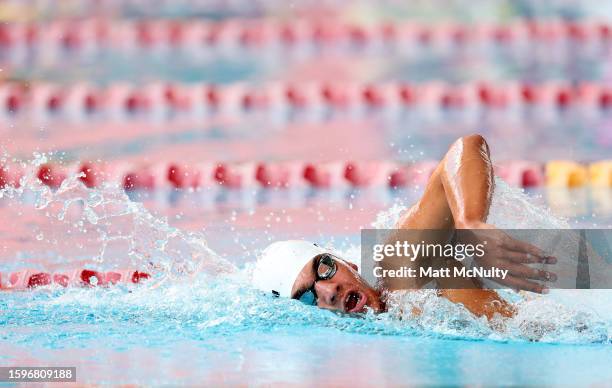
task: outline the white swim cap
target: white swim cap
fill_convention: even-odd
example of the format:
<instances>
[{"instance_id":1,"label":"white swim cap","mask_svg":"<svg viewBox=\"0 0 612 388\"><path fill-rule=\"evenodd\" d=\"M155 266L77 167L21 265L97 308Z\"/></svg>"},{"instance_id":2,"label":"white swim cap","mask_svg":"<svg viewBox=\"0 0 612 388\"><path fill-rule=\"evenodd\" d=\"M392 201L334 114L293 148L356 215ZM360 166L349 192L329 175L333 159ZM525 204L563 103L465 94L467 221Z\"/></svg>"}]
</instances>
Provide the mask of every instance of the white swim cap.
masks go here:
<instances>
[{"instance_id":1,"label":"white swim cap","mask_svg":"<svg viewBox=\"0 0 612 388\"><path fill-rule=\"evenodd\" d=\"M298 275L304 267L306 263L318 255L328 251L311 242L299 240L287 240L273 243L266 248L257 262L253 274L253 286L267 293L272 293L277 296L290 297L293 285Z\"/></svg>"}]
</instances>

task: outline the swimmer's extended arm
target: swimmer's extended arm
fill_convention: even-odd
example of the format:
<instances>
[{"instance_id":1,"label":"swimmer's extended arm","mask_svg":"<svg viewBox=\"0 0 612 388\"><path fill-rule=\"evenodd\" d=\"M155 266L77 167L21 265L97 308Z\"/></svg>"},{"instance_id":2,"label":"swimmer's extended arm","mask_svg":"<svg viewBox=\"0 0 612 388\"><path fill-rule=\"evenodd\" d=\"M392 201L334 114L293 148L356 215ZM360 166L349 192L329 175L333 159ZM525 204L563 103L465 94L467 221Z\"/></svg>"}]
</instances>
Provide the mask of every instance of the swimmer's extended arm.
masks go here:
<instances>
[{"instance_id":1,"label":"swimmer's extended arm","mask_svg":"<svg viewBox=\"0 0 612 388\"><path fill-rule=\"evenodd\" d=\"M541 263L552 264L557 260L548 256L537 247L515 239L486 222L490 207L494 188L494 175L488 145L482 136L472 135L458 140L452 145L441 163L440 177L456 229L468 229L472 230L460 235L463 239L470 234L476 242L488 241L486 257L474 258L480 265L505 269L509 271L505 279L499 279L498 282L508 287L540 293L545 292L545 286L530 280L539 280L546 281L556 278L555 274L529 267L530 263Z\"/></svg>"},{"instance_id":2,"label":"swimmer's extended arm","mask_svg":"<svg viewBox=\"0 0 612 388\"><path fill-rule=\"evenodd\" d=\"M487 255L478 261L482 264L508 270L508 277L496 280L508 287L542 293L546 290L542 285L532 281L554 279L554 274L532 268L527 264L536 263L554 264L557 259L546 255L536 247L514 239L486 222L491 203L494 186L494 176L487 143L481 135L470 135L459 139L453 144L430 178L421 198L400 220L396 228L411 229L428 229L447 230L448 234L438 242L447 242L453 235L456 229L469 229L481 242L484 235L488 242ZM458 287L456 277L450 285L445 279L437 279L441 295L454 302L464 304L473 314L490 316L496 312L506 316L512 313L508 304L493 290L469 289L463 286ZM443 265L451 266L462 265L455 261ZM466 281L476 283L475 279L463 279Z\"/></svg>"},{"instance_id":3,"label":"swimmer's extended arm","mask_svg":"<svg viewBox=\"0 0 612 388\"><path fill-rule=\"evenodd\" d=\"M489 148L484 138L479 135L470 135L459 139L452 145L444 158L434 171L428 182L422 197L400 220L397 227L404 229L429 229L448 230L448 234L445 238L450 239L456 229L481 227L485 224L491 202L494 186L493 173L489 155ZM439 291L441 295L453 302L462 304L475 315L491 318L495 313L510 317L514 312L510 305L506 302L493 290L471 289L451 289L443 284L438 284L443 289ZM457 262L453 265L461 265Z\"/></svg>"}]
</instances>

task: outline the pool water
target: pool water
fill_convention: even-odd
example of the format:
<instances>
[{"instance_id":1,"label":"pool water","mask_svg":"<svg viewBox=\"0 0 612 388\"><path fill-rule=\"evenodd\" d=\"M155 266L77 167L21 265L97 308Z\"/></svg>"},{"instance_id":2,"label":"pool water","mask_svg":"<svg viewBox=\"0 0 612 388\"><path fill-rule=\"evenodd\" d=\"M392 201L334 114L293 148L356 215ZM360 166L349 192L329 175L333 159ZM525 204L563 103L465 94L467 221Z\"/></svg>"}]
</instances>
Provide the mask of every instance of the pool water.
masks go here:
<instances>
[{"instance_id":1,"label":"pool water","mask_svg":"<svg viewBox=\"0 0 612 388\"><path fill-rule=\"evenodd\" d=\"M334 246L350 255L359 255L359 227L384 226L418 195L418 190L310 193L297 191L260 193L259 201L244 193L183 193L132 193L131 198L116 188L86 189L73 178L55 192L32 182L20 191L5 191L1 209L4 219L19 219L23 221L2 228L5 256L19 259L1 263L1 272L24 266L55 271L76 266L104 269L130 264L141 268L154 261L162 270L147 284L106 288L43 288L31 291L3 293L0 299L1 359L3 364L77 366L79 382L103 383L240 385L244 384L351 385L364 386L410 384L538 385L608 384L612 375L607 365L612 361L612 295L605 290L592 294L554 292L548 297L525 300L509 291L504 291L509 299L519 303L521 314L506 323L503 331L494 330L483 320L474 318L462 308L426 294L418 296L426 308L421 318L405 317L392 309L385 314L350 317L307 306L296 301L271 298L249 287L249 269L258 252L271 241L284 238L305 238ZM610 213L573 214L568 223L586 227L609 227ZM499 201L520 202L525 197L499 183ZM532 203L546 204L551 197L536 191L529 193ZM516 223L518 219L502 207L491 215ZM239 271L218 276L219 268L230 270L236 265ZM570 207L556 210L571 215L575 201L569 200ZM551 225L565 223L547 212ZM585 196L570 190L564 194L575 199ZM525 214L545 211L536 207L526 207ZM587 200L586 210L594 206Z\"/></svg>"},{"instance_id":2,"label":"pool water","mask_svg":"<svg viewBox=\"0 0 612 388\"><path fill-rule=\"evenodd\" d=\"M485 338L474 335L456 334L461 331L478 331L459 321L453 334L443 334L382 318L369 317L364 319L344 317L293 302L274 300L210 281L194 284L152 291L128 290L71 290L67 292L36 292L2 298L2 308L12 311L0 317L5 330L2 336L2 364L55 365L76 365L79 381L100 383L167 384L244 385L349 385L353 386L412 385L607 385L611 379L609 364L612 354L609 342L575 344L543 343Z\"/></svg>"},{"instance_id":3,"label":"pool water","mask_svg":"<svg viewBox=\"0 0 612 388\"><path fill-rule=\"evenodd\" d=\"M79 268L106 270L134 267L151 273L153 278L140 285L84 288L43 287L21 292L0 292L0 365L41 366L77 366L78 383L95 385L312 386L611 386L612 380L612 293L607 290L554 291L544 297L500 291L519 308L517 317L491 325L426 290L396 299L387 313L348 316L261 294L250 286L250 270L260 251L273 241L297 237L333 247L348 256L359 256L360 228L390 227L401 212L418 198L423 188L315 189L298 186L284 189L206 187L196 191L161 189L127 193L115 186L87 189L72 175L56 191L42 185L30 174L19 189L0 189L0 273L29 268L51 272ZM133 165L163 163L290 161L318 162L439 160L455 138L477 132L486 136L494 161L567 159L587 163L610 158L612 146L611 110L586 118L580 108L517 111L430 109L394 112L360 107L353 112L322 111L313 117L277 117L269 112L236 111L231 120L187 120L151 115L95 116L79 121L58 114L42 119L29 111L0 113L0 163L16 161L31 170L48 161L72 164L88 159ZM479 81L553 84L561 79L571 85L586 81L603 84L611 78L610 44L598 50L568 45L549 57L549 46L533 50L470 46L476 50L385 52L348 47L306 47L292 51L222 47L204 58L189 52L139 50L91 52L32 48L23 51L0 48L2 76L32 86L49 81L67 88L83 81L102 88L117 82L131 82L135 88L155 82L212 83L224 86L239 82L267 86L275 82L299 85L340 81L356 85L408 82L416 84L443 82L455 86ZM425 2L329 2L323 11L309 2L185 1L160 1L158 7L143 6L143 1L70 1L67 7L50 6L53 2L9 2L15 15L37 15L42 20L106 15L113 21L192 16L220 20L229 18L323 16L367 24L384 18L439 23L452 20L468 24L508 22L518 18L604 18L612 14L610 6L596 2L468 2L429 1ZM521 193L499 182L491 222L505 228L612 228L612 188L533 188ZM402 314L402 306L419 303L424 313L416 318Z\"/></svg>"}]
</instances>

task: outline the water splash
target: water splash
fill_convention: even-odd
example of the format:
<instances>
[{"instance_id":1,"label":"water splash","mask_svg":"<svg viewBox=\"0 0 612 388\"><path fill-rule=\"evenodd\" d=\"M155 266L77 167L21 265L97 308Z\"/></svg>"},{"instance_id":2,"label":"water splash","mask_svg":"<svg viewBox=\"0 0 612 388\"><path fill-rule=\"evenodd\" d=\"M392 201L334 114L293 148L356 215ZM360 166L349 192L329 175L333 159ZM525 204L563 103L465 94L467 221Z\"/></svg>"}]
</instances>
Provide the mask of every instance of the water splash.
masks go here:
<instances>
[{"instance_id":1,"label":"water splash","mask_svg":"<svg viewBox=\"0 0 612 388\"><path fill-rule=\"evenodd\" d=\"M74 174L66 178L55 191L42 183L35 176L36 168L49 160L45 154L36 154L30 163L20 163L27 172L21 179L19 187L8 186L0 190L0 198L21 204L31 203L37 214L45 217L47 225L46 232L36 234L36 239L60 247L62 238L71 239L78 242L86 241L89 250L94 249L94 254L89 253L84 257L64 257L64 262L68 264L72 261L84 261L92 264L97 268L108 269L120 266L129 266L153 272L159 279L180 278L201 272L222 273L234 270L234 265L222 258L208 247L205 237L201 233L183 231L169 225L166 218L155 216L148 211L142 203L131 201L121 186L108 184L96 189L87 188L80 180L82 174Z\"/></svg>"},{"instance_id":2,"label":"water splash","mask_svg":"<svg viewBox=\"0 0 612 388\"><path fill-rule=\"evenodd\" d=\"M501 229L554 229L569 228L569 223L565 220L552 215L549 209L534 204L524 193L522 189L511 187L501 179L497 177L495 179L495 188L487 222L492 224ZM377 219L371 224L375 228L386 229L393 228L397 223L400 217L407 208L404 204L395 204L389 209L377 215Z\"/></svg>"},{"instance_id":3,"label":"water splash","mask_svg":"<svg viewBox=\"0 0 612 388\"><path fill-rule=\"evenodd\" d=\"M511 187L499 178L495 178L495 189L491 204L490 213L487 221L501 229L564 229L569 228L569 223L564 219L554 216L549 209L536 205L524 194L523 189L515 188Z\"/></svg>"},{"instance_id":4,"label":"water splash","mask_svg":"<svg viewBox=\"0 0 612 388\"><path fill-rule=\"evenodd\" d=\"M550 295L542 296L524 292L516 293L506 290L498 291L508 300L514 302L517 309L517 315L510 319L497 318L489 324L485 318L476 318L462 306L454 304L443 298L439 298L433 289L391 294L388 304L390 313L398 319L409 322L422 330L429 330L439 334L461 336L465 338L487 338L499 340L524 340L557 343L607 343L612 341L612 316L608 313L612 304L612 292L608 290L552 290ZM555 217L548 209L533 204L521 189L512 188L500 179L496 177L496 186L487 222L503 229L562 229L569 228L569 224L566 220ZM403 205L395 205L386 211L380 213L371 225L376 228L393 228L407 207ZM413 309L417 309L419 314L413 314Z\"/></svg>"},{"instance_id":5,"label":"water splash","mask_svg":"<svg viewBox=\"0 0 612 388\"><path fill-rule=\"evenodd\" d=\"M77 240L87 235L87 241L97 247L97 254L84 258L90 264L104 267L129 264L154 271L157 281L151 286L80 289L43 288L23 294L12 294L0 300L0 324L6 328L5 338L11 342L50 347L72 346L87 340L95 341L102 338L119 347L145 338L151 346L162 345L179 337L194 338L207 334L228 335L243 330L269 331L279 327L297 327L312 326L373 335L412 336L416 335L463 339L488 339L500 341L538 341L558 343L607 343L611 342L610 323L592 312L564 306L553 300L505 292L504 296L516 303L519 311L515 318L490 322L472 315L462 307L437 296L431 290L395 295L388 312L376 315L369 313L359 319L303 305L296 301L267 297L250 287L249 277L250 265L238 270L209 248L203 234L186 232L170 226L164 218L154 216L140 203L131 201L121 188L109 186L93 189L84 188L77 175L67 178L56 191L40 184L32 172L22 178L20 188L6 188L0 191L5 201L29 202L50 223L62 225L59 233L76 233ZM566 223L552 217L548 212L529 203L524 195L499 182L491 211L492 222L504 227L560 227ZM377 216L374 227L392 227L406 207L397 205ZM23 330L42 321L56 330ZM115 262L108 255L109 251L117 252L117 246L124 248L124 255ZM342 253L348 257L358 256L359 246L354 246ZM29 166L38 166L46 162L46 155L38 155ZM52 241L47 231L36 234L38 241ZM422 313L417 315L410 313L415 305ZM67 262L83 258L68 255Z\"/></svg>"}]
</instances>

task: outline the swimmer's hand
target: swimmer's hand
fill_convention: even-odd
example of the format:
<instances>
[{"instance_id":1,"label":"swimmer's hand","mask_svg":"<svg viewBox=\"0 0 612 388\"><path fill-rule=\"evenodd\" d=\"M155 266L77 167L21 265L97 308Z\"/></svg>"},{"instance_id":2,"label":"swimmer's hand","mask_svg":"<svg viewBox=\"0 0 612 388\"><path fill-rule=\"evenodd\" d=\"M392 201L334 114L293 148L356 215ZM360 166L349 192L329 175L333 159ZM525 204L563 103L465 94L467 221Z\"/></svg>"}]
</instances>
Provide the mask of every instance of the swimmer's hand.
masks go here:
<instances>
[{"instance_id":1,"label":"swimmer's hand","mask_svg":"<svg viewBox=\"0 0 612 388\"><path fill-rule=\"evenodd\" d=\"M518 290L524 290L542 294L548 292L547 287L532 280L549 281L554 281L558 278L555 273L537 269L530 267L529 264L541 263L546 264L556 264L556 258L546 254L542 250L531 244L515 239L492 225L480 222L458 225L457 229L471 229L467 231L458 230L458 238L462 241L467 240L474 245L486 241L485 255L481 257L474 255L473 260L480 266L487 268L495 267L509 271L504 279L498 278L490 279L500 284Z\"/></svg>"}]
</instances>

